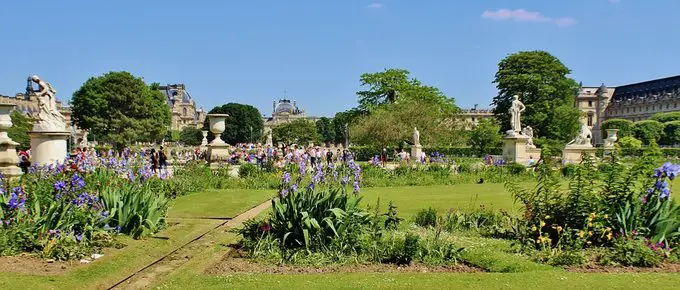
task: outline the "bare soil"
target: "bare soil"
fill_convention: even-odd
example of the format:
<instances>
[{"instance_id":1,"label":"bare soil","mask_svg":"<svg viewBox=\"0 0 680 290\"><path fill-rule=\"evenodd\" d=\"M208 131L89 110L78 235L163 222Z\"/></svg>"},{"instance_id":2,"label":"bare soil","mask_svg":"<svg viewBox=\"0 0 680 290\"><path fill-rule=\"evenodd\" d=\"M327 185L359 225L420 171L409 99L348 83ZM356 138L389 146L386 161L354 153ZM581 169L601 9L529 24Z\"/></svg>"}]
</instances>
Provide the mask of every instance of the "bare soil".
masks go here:
<instances>
[{"instance_id":1,"label":"bare soil","mask_svg":"<svg viewBox=\"0 0 680 290\"><path fill-rule=\"evenodd\" d=\"M569 267L565 269L570 272L593 273L646 273L650 272L657 273L680 273L680 264L663 263L659 266L655 267L635 267L613 266L605 266L594 264L589 264L584 266L576 267Z\"/></svg>"},{"instance_id":2,"label":"bare soil","mask_svg":"<svg viewBox=\"0 0 680 290\"><path fill-rule=\"evenodd\" d=\"M0 256L0 272L8 272L35 275L58 275L69 271L75 267L81 265L78 261L59 261L49 262L36 256L28 255L20 255L16 256Z\"/></svg>"},{"instance_id":3,"label":"bare soil","mask_svg":"<svg viewBox=\"0 0 680 290\"><path fill-rule=\"evenodd\" d=\"M481 269L461 264L441 266L428 266L421 264L402 265L388 264L359 264L314 266L277 265L268 263L260 263L244 257L244 253L237 249L231 249L224 257L221 261L206 269L205 273L213 275L240 273L275 274L312 274L335 273L426 273L430 272L439 273L461 273L484 272Z\"/></svg>"}]
</instances>

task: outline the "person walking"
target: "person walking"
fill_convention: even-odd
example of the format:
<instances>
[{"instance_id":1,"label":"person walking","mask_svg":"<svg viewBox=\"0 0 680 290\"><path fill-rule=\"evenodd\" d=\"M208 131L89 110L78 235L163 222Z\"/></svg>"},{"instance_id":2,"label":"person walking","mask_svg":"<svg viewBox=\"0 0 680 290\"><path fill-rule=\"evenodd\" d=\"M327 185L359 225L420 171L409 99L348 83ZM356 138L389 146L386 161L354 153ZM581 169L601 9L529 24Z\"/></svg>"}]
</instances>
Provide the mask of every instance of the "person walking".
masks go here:
<instances>
[{"instance_id":1,"label":"person walking","mask_svg":"<svg viewBox=\"0 0 680 290\"><path fill-rule=\"evenodd\" d=\"M157 173L156 172L158 165L158 156L154 148L153 147L150 151L150 158L151 168L153 173Z\"/></svg>"},{"instance_id":2,"label":"person walking","mask_svg":"<svg viewBox=\"0 0 680 290\"><path fill-rule=\"evenodd\" d=\"M386 165L387 160L388 156L387 149L385 148L383 148L380 159L382 167L384 168Z\"/></svg>"},{"instance_id":3,"label":"person walking","mask_svg":"<svg viewBox=\"0 0 680 290\"><path fill-rule=\"evenodd\" d=\"M160 148L158 152L159 168L160 169L167 169L167 157L164 150L163 146L160 146Z\"/></svg>"}]
</instances>

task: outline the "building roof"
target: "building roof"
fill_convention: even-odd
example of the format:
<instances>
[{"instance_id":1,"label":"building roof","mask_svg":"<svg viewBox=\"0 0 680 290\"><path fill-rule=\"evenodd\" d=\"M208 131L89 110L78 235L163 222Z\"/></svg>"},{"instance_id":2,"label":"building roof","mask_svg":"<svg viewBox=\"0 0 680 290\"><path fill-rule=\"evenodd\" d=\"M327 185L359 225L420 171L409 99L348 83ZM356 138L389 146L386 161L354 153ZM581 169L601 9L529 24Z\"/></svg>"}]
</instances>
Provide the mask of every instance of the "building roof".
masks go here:
<instances>
[{"instance_id":1,"label":"building roof","mask_svg":"<svg viewBox=\"0 0 680 290\"><path fill-rule=\"evenodd\" d=\"M277 114L285 113L292 114L297 114L300 112L298 108L289 100L287 99L280 99L276 107L275 112Z\"/></svg>"},{"instance_id":2,"label":"building roof","mask_svg":"<svg viewBox=\"0 0 680 290\"><path fill-rule=\"evenodd\" d=\"M166 101L168 105L172 105L175 98L182 103L187 104L191 104L193 101L188 91L186 91L184 84L175 84L173 85L160 86L159 90L166 96Z\"/></svg>"},{"instance_id":3,"label":"building roof","mask_svg":"<svg viewBox=\"0 0 680 290\"><path fill-rule=\"evenodd\" d=\"M636 98L642 98L662 95L680 91L680 75L670 77L647 81L625 85L616 87L612 100L616 101L621 101Z\"/></svg>"}]
</instances>

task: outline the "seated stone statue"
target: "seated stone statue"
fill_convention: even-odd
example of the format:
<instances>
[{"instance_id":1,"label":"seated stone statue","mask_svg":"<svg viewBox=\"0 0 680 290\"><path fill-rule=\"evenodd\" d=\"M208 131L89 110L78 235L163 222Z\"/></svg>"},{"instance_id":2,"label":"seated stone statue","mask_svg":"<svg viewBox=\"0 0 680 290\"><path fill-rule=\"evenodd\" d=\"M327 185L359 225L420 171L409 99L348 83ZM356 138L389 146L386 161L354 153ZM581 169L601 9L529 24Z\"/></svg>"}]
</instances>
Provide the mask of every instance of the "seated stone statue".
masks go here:
<instances>
[{"instance_id":1,"label":"seated stone statue","mask_svg":"<svg viewBox=\"0 0 680 290\"><path fill-rule=\"evenodd\" d=\"M576 138L569 142L567 145L571 145L584 146L592 147L591 141L592 139L592 134L590 129L584 124L582 124L581 129L579 133L576 137Z\"/></svg>"}]
</instances>

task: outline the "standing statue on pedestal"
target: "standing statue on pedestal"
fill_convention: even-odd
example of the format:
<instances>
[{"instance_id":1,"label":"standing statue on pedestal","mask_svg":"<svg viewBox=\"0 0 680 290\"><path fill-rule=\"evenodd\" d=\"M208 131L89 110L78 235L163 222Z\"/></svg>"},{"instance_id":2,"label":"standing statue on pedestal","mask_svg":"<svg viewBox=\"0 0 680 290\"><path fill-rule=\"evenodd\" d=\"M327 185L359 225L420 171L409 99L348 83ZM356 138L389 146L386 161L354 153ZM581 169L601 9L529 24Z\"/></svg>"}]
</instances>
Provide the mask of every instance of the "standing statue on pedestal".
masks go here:
<instances>
[{"instance_id":1,"label":"standing statue on pedestal","mask_svg":"<svg viewBox=\"0 0 680 290\"><path fill-rule=\"evenodd\" d=\"M272 130L270 130L272 129L268 130L267 134L266 145L271 145L269 146L273 145L273 141Z\"/></svg>"},{"instance_id":2,"label":"standing statue on pedestal","mask_svg":"<svg viewBox=\"0 0 680 290\"><path fill-rule=\"evenodd\" d=\"M533 130L530 126L526 126L522 132L522 134L528 137L526 148L536 148L536 146L534 144L533 139L534 135Z\"/></svg>"},{"instance_id":3,"label":"standing statue on pedestal","mask_svg":"<svg viewBox=\"0 0 680 290\"><path fill-rule=\"evenodd\" d=\"M510 120L510 124L511 130L508 131L508 133L514 135L517 133L521 133L522 129L521 128L520 115L526 108L523 103L519 102L519 96L514 94L513 100L509 109L509 112L511 116Z\"/></svg>"},{"instance_id":4,"label":"standing statue on pedestal","mask_svg":"<svg viewBox=\"0 0 680 290\"><path fill-rule=\"evenodd\" d=\"M420 134L417 128L418 127L414 127L413 140L414 145L421 145L420 142Z\"/></svg>"},{"instance_id":5,"label":"standing statue on pedestal","mask_svg":"<svg viewBox=\"0 0 680 290\"><path fill-rule=\"evenodd\" d=\"M55 95L56 91L50 84L42 80L38 76L34 75L29 78L30 80L38 85L39 89L36 93L39 106L39 110L37 118L37 121L34 126L34 131L63 131L65 127L64 118L58 110L57 108Z\"/></svg>"},{"instance_id":6,"label":"standing statue on pedestal","mask_svg":"<svg viewBox=\"0 0 680 290\"><path fill-rule=\"evenodd\" d=\"M83 133L83 137L81 142L80 145L81 147L85 148L89 147L89 142L87 136L88 138L89 131L85 130Z\"/></svg>"}]
</instances>

